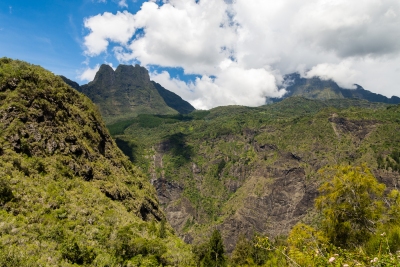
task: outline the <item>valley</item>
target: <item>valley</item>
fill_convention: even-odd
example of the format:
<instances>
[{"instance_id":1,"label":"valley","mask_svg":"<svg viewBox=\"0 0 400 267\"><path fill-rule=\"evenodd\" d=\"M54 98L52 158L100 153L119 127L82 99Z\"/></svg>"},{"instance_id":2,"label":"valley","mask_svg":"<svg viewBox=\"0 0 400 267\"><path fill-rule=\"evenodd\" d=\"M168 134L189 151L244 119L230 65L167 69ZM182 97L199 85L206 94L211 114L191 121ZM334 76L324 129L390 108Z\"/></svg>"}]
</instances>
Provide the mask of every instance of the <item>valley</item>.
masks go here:
<instances>
[{"instance_id":1,"label":"valley","mask_svg":"<svg viewBox=\"0 0 400 267\"><path fill-rule=\"evenodd\" d=\"M228 252L232 252L241 233L250 238L256 233L273 237L287 235L291 228L300 221L311 222L316 219L314 201L322 180L319 173L323 167L347 164L356 166L365 163L372 169L376 177L390 188L395 188L399 178L398 171L386 170L378 165L378 158L387 156L399 147L400 139L396 133L399 129L398 107L358 100L332 100L320 101L296 97L286 99L276 104L256 108L234 107L220 107L207 112L197 111L203 118L182 121L170 122L170 116L163 119L154 115L155 124L135 122L114 137L124 141L119 143L122 150L131 152L133 160L149 173L152 183L156 187L160 202L172 226L186 242L197 243L205 240L212 229L216 228L220 229ZM116 125L108 125L111 130Z\"/></svg>"}]
</instances>

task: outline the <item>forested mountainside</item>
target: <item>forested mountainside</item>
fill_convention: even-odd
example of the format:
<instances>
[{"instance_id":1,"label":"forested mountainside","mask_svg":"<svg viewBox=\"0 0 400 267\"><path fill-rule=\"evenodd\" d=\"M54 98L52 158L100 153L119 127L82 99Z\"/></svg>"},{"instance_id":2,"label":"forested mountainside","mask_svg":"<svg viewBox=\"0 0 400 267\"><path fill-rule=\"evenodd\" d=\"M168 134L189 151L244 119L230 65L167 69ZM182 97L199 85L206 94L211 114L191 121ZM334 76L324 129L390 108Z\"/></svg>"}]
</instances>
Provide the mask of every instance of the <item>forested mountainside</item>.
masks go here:
<instances>
[{"instance_id":1,"label":"forested mountainside","mask_svg":"<svg viewBox=\"0 0 400 267\"><path fill-rule=\"evenodd\" d=\"M131 159L149 173L169 222L185 241L191 243L201 243L215 227L221 231L227 251L232 252L240 235L251 238L255 232L272 238L288 234L297 222L315 222L318 218L314 205L322 179L319 171L328 166L344 164L355 166L366 164L379 181L385 183L388 189L396 187L399 179L399 160L396 156L400 148L400 107L354 99L312 100L294 96L275 104L254 108L236 106L220 107L207 111L197 111L185 116L168 116L140 115L135 119L110 125L110 130L117 139L117 143Z\"/></svg>"},{"instance_id":2,"label":"forested mountainside","mask_svg":"<svg viewBox=\"0 0 400 267\"><path fill-rule=\"evenodd\" d=\"M111 123L116 121L134 117L140 114L177 114L179 113L186 114L194 110L194 107L177 95L169 91L158 84L150 80L147 69L138 65L119 65L115 71L108 65L102 64L93 81L85 85L80 86L76 83L62 76L63 80L72 87L88 96L98 107L106 123Z\"/></svg>"},{"instance_id":3,"label":"forested mountainside","mask_svg":"<svg viewBox=\"0 0 400 267\"><path fill-rule=\"evenodd\" d=\"M391 98L365 90L361 85L355 85L356 89L348 89L340 87L337 83L331 80L323 80L318 77L308 78L303 78L297 73L293 73L284 76L284 82L287 93L281 99L269 99L273 102L278 102L286 98L294 96L299 96L311 99L320 99L318 100L335 99L354 98L366 100L373 102L378 102L390 104L400 104L400 98L397 96L392 96Z\"/></svg>"},{"instance_id":4,"label":"forested mountainside","mask_svg":"<svg viewBox=\"0 0 400 267\"><path fill-rule=\"evenodd\" d=\"M62 79L38 66L15 60L1 58L0 63L0 242L0 266L169 266L191 266L192 258L190 248L174 235L161 209L154 189L149 182L146 175L131 163L118 148L106 129L97 109L88 98L64 83Z\"/></svg>"}]
</instances>

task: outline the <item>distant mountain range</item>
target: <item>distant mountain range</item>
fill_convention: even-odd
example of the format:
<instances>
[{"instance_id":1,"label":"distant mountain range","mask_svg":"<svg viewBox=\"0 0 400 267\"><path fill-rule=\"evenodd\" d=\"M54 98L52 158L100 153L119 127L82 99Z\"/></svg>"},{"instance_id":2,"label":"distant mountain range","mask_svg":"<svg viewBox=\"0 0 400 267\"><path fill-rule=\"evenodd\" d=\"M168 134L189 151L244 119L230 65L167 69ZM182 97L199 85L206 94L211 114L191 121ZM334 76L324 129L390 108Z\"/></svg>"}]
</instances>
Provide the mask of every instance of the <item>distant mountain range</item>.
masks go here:
<instances>
[{"instance_id":1,"label":"distant mountain range","mask_svg":"<svg viewBox=\"0 0 400 267\"><path fill-rule=\"evenodd\" d=\"M159 84L151 81L147 69L138 65L119 65L115 71L108 65L102 64L93 81L85 85L80 86L75 82L61 76L64 81L72 87L88 96L99 108L102 115L107 124L120 120L131 118L141 114L186 114L196 109L176 94L167 90Z\"/></svg>"},{"instance_id":2,"label":"distant mountain range","mask_svg":"<svg viewBox=\"0 0 400 267\"><path fill-rule=\"evenodd\" d=\"M86 95L98 106L103 117L107 124L111 124L119 121L123 121L135 117L140 114L155 114L162 115L185 114L192 112L195 108L189 103L176 94L166 89L161 85L153 81L151 81L147 69L138 65L119 65L115 71L108 65L103 64L96 74L94 80L85 85L81 86L75 82L63 76L60 76L67 84ZM396 104L400 103L400 98L396 96L388 97L368 91L359 85L356 85L356 89L348 89L340 87L337 83L331 80L323 80L317 77L309 78L303 78L297 73L285 75L284 80L285 88L287 92L282 98L266 98L267 104L281 101L289 97L298 96L310 99L321 100L353 98L389 104Z\"/></svg>"},{"instance_id":3,"label":"distant mountain range","mask_svg":"<svg viewBox=\"0 0 400 267\"><path fill-rule=\"evenodd\" d=\"M392 96L391 98L365 90L362 86L355 84L356 89L348 89L340 87L337 83L331 80L322 80L318 77L308 78L303 78L297 73L293 73L285 76L284 79L284 83L287 87L285 88L287 92L283 98L275 98L267 99L267 102L279 102L286 98L294 96L299 96L311 99L323 100L334 99L354 98L366 100L373 102L378 102L390 104L400 104L400 98L396 96Z\"/></svg>"}]
</instances>

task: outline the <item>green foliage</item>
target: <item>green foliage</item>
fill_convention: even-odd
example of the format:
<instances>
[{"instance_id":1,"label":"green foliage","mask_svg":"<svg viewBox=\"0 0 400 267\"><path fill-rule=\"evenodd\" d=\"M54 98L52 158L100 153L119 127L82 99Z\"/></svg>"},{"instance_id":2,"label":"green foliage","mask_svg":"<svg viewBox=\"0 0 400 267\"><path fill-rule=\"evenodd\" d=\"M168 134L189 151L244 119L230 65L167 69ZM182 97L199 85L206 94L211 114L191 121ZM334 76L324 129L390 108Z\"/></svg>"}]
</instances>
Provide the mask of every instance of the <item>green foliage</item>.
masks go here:
<instances>
[{"instance_id":1,"label":"green foliage","mask_svg":"<svg viewBox=\"0 0 400 267\"><path fill-rule=\"evenodd\" d=\"M13 199L14 197L11 187L10 187L8 179L7 179L4 177L0 177L0 207L2 206Z\"/></svg>"},{"instance_id":2,"label":"green foliage","mask_svg":"<svg viewBox=\"0 0 400 267\"><path fill-rule=\"evenodd\" d=\"M388 195L384 196L384 186L378 183L368 168L364 165L360 167L340 166L325 168L324 174L327 180L320 187L321 194L316 200L316 205L322 212L322 228L319 230L299 222L291 231L288 238L288 259L296 266L399 266L400 262L398 252L400 245L400 228L398 216L400 193L396 190L391 191ZM385 198L386 206L381 202Z\"/></svg>"},{"instance_id":3,"label":"green foliage","mask_svg":"<svg viewBox=\"0 0 400 267\"><path fill-rule=\"evenodd\" d=\"M250 258L251 256L251 251L253 246L250 241L248 241L244 235L240 234L234 250L232 253L231 260L234 265L242 265L249 264L251 260Z\"/></svg>"},{"instance_id":4,"label":"green foliage","mask_svg":"<svg viewBox=\"0 0 400 267\"><path fill-rule=\"evenodd\" d=\"M159 234L158 236L162 239L167 237L166 221L167 220L163 219L160 224Z\"/></svg>"},{"instance_id":5,"label":"green foliage","mask_svg":"<svg viewBox=\"0 0 400 267\"><path fill-rule=\"evenodd\" d=\"M220 267L226 266L225 250L224 247L220 231L218 230L214 230L211 236L208 246L208 252L204 258L204 262L205 266L216 266Z\"/></svg>"},{"instance_id":6,"label":"green foliage","mask_svg":"<svg viewBox=\"0 0 400 267\"><path fill-rule=\"evenodd\" d=\"M316 200L316 206L322 213L324 217L322 223L329 239L334 245L348 248L351 247L356 247L365 243L377 227L383 210L383 204L381 200L385 187L383 184L379 184L368 168L364 165L360 167L344 166L338 166L337 168L324 170L325 174L330 171L334 172L333 178L329 177L329 180L323 183L319 189L321 195Z\"/></svg>"},{"instance_id":7,"label":"green foliage","mask_svg":"<svg viewBox=\"0 0 400 267\"><path fill-rule=\"evenodd\" d=\"M63 258L67 260L68 262L75 263L80 265L87 264L91 264L96 257L96 254L94 253L94 249L90 247L81 245L78 245L76 241L72 239L73 240L66 240L61 246L60 250Z\"/></svg>"},{"instance_id":8,"label":"green foliage","mask_svg":"<svg viewBox=\"0 0 400 267\"><path fill-rule=\"evenodd\" d=\"M289 252L288 256L301 266L311 266L318 262L318 266L319 265L323 264L323 260L321 260L321 256L327 255L328 239L323 232L317 230L312 227L302 223L297 223L292 229L288 237Z\"/></svg>"},{"instance_id":9,"label":"green foliage","mask_svg":"<svg viewBox=\"0 0 400 267\"><path fill-rule=\"evenodd\" d=\"M221 235L219 230L214 230L208 242L200 245L194 246L193 251L195 255L195 259L197 263L197 266L205 267L208 266L227 266L227 260L225 255L225 251Z\"/></svg>"},{"instance_id":10,"label":"green foliage","mask_svg":"<svg viewBox=\"0 0 400 267\"><path fill-rule=\"evenodd\" d=\"M131 125L137 121L137 119L135 118L130 118L130 119L119 121L112 124L108 124L107 127L109 131L112 136L119 135L123 134L126 128L127 128Z\"/></svg>"},{"instance_id":11,"label":"green foliage","mask_svg":"<svg viewBox=\"0 0 400 267\"><path fill-rule=\"evenodd\" d=\"M388 170L399 172L400 172L400 151L394 150L389 154L389 155L384 158L380 154L377 158L378 168Z\"/></svg>"},{"instance_id":12,"label":"green foliage","mask_svg":"<svg viewBox=\"0 0 400 267\"><path fill-rule=\"evenodd\" d=\"M171 233L169 225L164 223L163 240L158 235L164 216L159 207L154 190L143 173L128 160L118 148L107 131L94 105L85 97L68 86L58 77L39 67L22 62L2 58L0 64L0 188L0 266L129 266L128 262L136 257L141 257L140 266L191 266L191 256L189 247ZM144 217L154 223L144 221Z\"/></svg>"},{"instance_id":13,"label":"green foliage","mask_svg":"<svg viewBox=\"0 0 400 267\"><path fill-rule=\"evenodd\" d=\"M347 164L357 165L365 162L376 172L378 155L385 157L395 150L396 144L400 144L400 135L398 135L398 108L387 109L387 105L352 99L316 101L299 97L294 97L275 104L254 108L235 106L220 107L207 111L195 111L187 115L154 115L144 116L150 121L154 119L156 127L150 128L138 120L124 130L124 134L117 137L127 142L131 141L138 146L130 150L141 160L140 166L154 178L162 178L182 186L183 192L177 200L166 205L172 205L189 200L191 223L183 224L176 229L180 234L184 232L194 237L196 242L203 242L203 231L208 230L225 221L232 215L245 209L248 197L267 197L275 180L282 171L297 168L304 170L306 188L317 187L319 182L318 170L326 165ZM307 205L311 208L313 204L311 198Z\"/></svg>"}]
</instances>

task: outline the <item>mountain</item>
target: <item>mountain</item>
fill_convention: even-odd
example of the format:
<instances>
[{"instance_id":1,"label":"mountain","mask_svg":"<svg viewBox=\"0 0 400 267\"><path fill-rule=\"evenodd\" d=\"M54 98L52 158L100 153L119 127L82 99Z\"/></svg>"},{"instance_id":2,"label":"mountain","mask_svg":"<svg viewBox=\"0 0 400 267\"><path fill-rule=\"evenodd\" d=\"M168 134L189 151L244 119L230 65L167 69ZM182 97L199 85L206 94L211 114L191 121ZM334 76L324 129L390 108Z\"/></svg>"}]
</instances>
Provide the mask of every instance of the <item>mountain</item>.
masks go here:
<instances>
[{"instance_id":1,"label":"mountain","mask_svg":"<svg viewBox=\"0 0 400 267\"><path fill-rule=\"evenodd\" d=\"M189 103L183 100L181 97L174 93L166 89L159 84L153 81L152 82L152 83L158 92L164 100L168 106L176 110L181 114L187 114L195 110L193 106Z\"/></svg>"},{"instance_id":2,"label":"mountain","mask_svg":"<svg viewBox=\"0 0 400 267\"><path fill-rule=\"evenodd\" d=\"M398 169L382 162L398 162L396 151L400 151L400 135L398 135L400 119L400 105L396 106L356 99L345 99L314 100L301 97L289 97L281 102L256 108L236 106L220 107L205 111L197 111L185 116L154 116L138 117L116 134L120 145L150 176L168 220L179 235L187 242L196 244L204 241L213 228L221 230L226 250L231 253L241 233L251 239L255 232L272 238L286 235L298 221L314 223L318 218L313 204L322 178L319 171L326 166L341 164L359 165L366 162L380 182L385 182L388 188L394 188L400 176Z\"/></svg>"},{"instance_id":3,"label":"mountain","mask_svg":"<svg viewBox=\"0 0 400 267\"><path fill-rule=\"evenodd\" d=\"M287 86L286 88L287 92L283 98L287 98L293 96L300 96L311 99L318 99L320 100L333 99L354 98L367 100L373 102L378 102L390 104L400 104L400 98L396 96L389 98L382 95L373 93L365 89L359 85L355 85L357 89L347 89L339 87L338 84L331 80L322 80L318 77L308 78L303 78L297 73L293 73L285 76L284 78L284 82ZM276 99L272 99L273 102L278 102L283 99Z\"/></svg>"},{"instance_id":4,"label":"mountain","mask_svg":"<svg viewBox=\"0 0 400 267\"><path fill-rule=\"evenodd\" d=\"M60 78L67 84L76 90L78 91L82 90L80 88L80 85L76 82L69 79L62 75L59 75Z\"/></svg>"},{"instance_id":5,"label":"mountain","mask_svg":"<svg viewBox=\"0 0 400 267\"><path fill-rule=\"evenodd\" d=\"M175 114L180 113L185 114L195 110L190 104L177 95L167 90L160 85L151 81L147 69L138 65L119 65L115 71L108 65L103 64L100 68L92 82L82 86L76 86L76 83L64 77L61 77L67 84L88 96L98 107L106 123L111 123L116 121L134 117L140 114Z\"/></svg>"},{"instance_id":6,"label":"mountain","mask_svg":"<svg viewBox=\"0 0 400 267\"><path fill-rule=\"evenodd\" d=\"M175 237L162 212L154 189L143 172L129 161L118 148L106 129L96 108L88 98L70 87L60 78L38 66L6 58L0 58L0 266L136 266L142 263L148 266L191 266L191 251L181 240Z\"/></svg>"}]
</instances>

